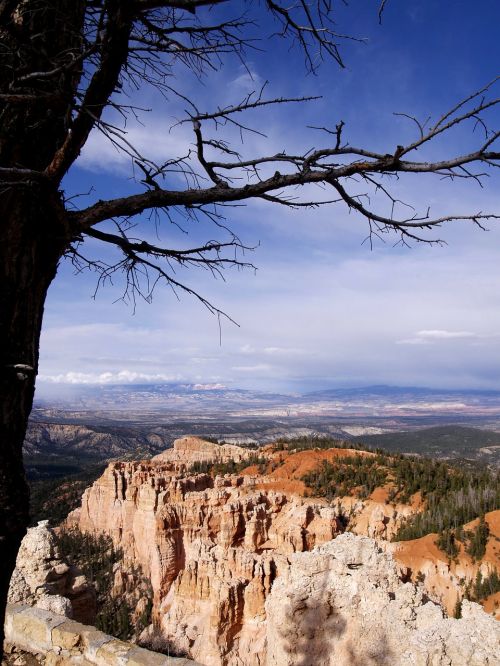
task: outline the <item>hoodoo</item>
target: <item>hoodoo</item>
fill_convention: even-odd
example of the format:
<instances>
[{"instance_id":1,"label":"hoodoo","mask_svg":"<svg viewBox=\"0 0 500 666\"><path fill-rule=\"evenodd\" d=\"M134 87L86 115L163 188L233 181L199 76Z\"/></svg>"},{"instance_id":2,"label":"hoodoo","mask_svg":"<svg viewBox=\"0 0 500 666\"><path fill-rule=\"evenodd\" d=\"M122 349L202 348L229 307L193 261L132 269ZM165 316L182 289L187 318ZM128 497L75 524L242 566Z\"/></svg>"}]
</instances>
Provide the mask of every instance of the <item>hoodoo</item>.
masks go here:
<instances>
[{"instance_id":1,"label":"hoodoo","mask_svg":"<svg viewBox=\"0 0 500 666\"><path fill-rule=\"evenodd\" d=\"M196 438L186 437L176 441L174 447L150 461L111 463L102 475L83 495L81 507L70 514L66 523L87 532L105 532L124 550L124 563L138 563L153 586L155 626L176 650L208 666L291 666L297 664L429 664L498 664L496 655L500 637L500 625L478 605L463 601L462 620L449 619L441 606L428 598L423 587L411 581L409 568L393 559L389 543L353 534L343 534L348 520L351 529L365 534L384 535L419 506L415 503L406 506L384 502L380 490L362 500L351 497L338 502L304 496L305 487L300 479L306 468L322 460L341 460L356 453L346 448L283 453L268 446L259 452L258 466L255 452L239 447L226 448ZM236 473L224 474L224 464L238 460ZM209 471L196 474L188 470L196 463L203 463Z\"/></svg>"}]
</instances>

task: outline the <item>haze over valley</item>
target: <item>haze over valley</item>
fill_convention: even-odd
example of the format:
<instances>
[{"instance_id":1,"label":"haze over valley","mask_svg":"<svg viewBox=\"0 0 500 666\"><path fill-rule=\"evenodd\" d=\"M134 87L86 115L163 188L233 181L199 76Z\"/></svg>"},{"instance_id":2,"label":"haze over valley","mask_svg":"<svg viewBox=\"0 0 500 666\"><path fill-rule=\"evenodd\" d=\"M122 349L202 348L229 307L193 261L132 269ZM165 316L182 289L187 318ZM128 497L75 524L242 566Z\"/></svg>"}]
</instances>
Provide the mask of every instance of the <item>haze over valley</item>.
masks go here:
<instances>
[{"instance_id":1,"label":"haze over valley","mask_svg":"<svg viewBox=\"0 0 500 666\"><path fill-rule=\"evenodd\" d=\"M148 456L168 446L178 437L186 433L234 443L264 444L281 437L326 436L363 441L367 444L402 451L448 457L476 459L488 464L497 464L500 456L500 391L450 391L410 387L377 386L354 389L333 389L300 395L271 393L209 386L177 385L122 386L72 387L64 396L39 399L35 404L25 445L25 455L64 455L102 458L135 453ZM397 434L414 430L414 436Z\"/></svg>"}]
</instances>

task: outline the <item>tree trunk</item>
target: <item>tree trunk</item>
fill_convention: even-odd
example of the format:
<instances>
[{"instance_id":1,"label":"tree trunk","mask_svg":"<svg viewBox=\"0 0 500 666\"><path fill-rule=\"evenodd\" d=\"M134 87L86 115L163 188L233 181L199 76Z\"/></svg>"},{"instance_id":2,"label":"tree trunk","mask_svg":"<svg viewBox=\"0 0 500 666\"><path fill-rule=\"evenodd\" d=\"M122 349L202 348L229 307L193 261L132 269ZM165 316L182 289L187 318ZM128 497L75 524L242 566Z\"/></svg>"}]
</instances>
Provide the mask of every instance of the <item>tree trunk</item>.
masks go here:
<instances>
[{"instance_id":1,"label":"tree trunk","mask_svg":"<svg viewBox=\"0 0 500 666\"><path fill-rule=\"evenodd\" d=\"M27 187L12 186L0 193L2 216L0 223L0 480L0 652L4 639L3 624L8 588L18 549L27 527L29 516L29 493L23 469L22 448L33 399L36 374L38 369L39 343L44 305L48 288L57 271L57 265L67 244L64 210L56 193L51 195L35 185Z\"/></svg>"},{"instance_id":2,"label":"tree trunk","mask_svg":"<svg viewBox=\"0 0 500 666\"><path fill-rule=\"evenodd\" d=\"M6 0L0 2L0 248L0 613L0 658L3 644L3 621L9 583L20 543L27 527L29 515L29 495L23 468L22 447L33 400L35 381L38 368L39 342L45 298L59 261L71 242L72 235L57 182L50 182L43 174L64 141L71 121L74 96L81 73L80 67L67 68L68 63L77 62L82 50L85 0Z\"/></svg>"}]
</instances>

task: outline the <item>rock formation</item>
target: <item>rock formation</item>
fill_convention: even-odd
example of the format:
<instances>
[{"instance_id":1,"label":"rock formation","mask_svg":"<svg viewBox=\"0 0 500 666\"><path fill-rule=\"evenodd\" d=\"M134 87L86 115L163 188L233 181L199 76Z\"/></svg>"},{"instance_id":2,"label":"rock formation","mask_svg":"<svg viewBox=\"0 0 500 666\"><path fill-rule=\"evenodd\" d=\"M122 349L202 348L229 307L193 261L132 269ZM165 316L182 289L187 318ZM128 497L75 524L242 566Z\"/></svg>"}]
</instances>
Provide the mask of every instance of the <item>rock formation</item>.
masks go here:
<instances>
[{"instance_id":1,"label":"rock formation","mask_svg":"<svg viewBox=\"0 0 500 666\"><path fill-rule=\"evenodd\" d=\"M445 619L439 606L431 602L424 603L423 590L411 583L402 583L391 555L382 553L373 540L352 535L337 536L345 530L345 507L328 505L323 499L302 497L297 490L304 487L289 471L280 479L283 468L273 470L274 453L265 452L270 462L267 475L259 476L249 468L240 474L213 477L208 474L185 474L186 462L233 459L252 455L250 451L231 446L231 451L196 438L183 438L170 450L148 462L111 463L98 481L84 493L81 508L69 515L68 523L85 531L105 532L123 549L126 561L139 564L151 581L154 595L153 618L176 649L209 666L276 666L402 664L495 664L491 641L498 640L498 626L475 605L464 603L465 622ZM362 503L353 500L357 529L376 536L387 536L410 507L387 507L371 498ZM481 642L490 661L459 661L467 654L460 633L468 640ZM331 450L314 453L313 457L349 455L350 451ZM301 475L305 456L300 452L290 462ZM446 661L446 655L457 655L455 661ZM439 641L431 632L437 626Z\"/></svg>"},{"instance_id":2,"label":"rock formation","mask_svg":"<svg viewBox=\"0 0 500 666\"><path fill-rule=\"evenodd\" d=\"M37 526L29 529L23 540L17 557L16 566L11 580L8 599L12 603L20 603L33 606L89 624L94 622L96 610L96 598L94 588L76 567L70 566L66 560L60 556L54 532L48 526L48 521L41 521Z\"/></svg>"},{"instance_id":3,"label":"rock formation","mask_svg":"<svg viewBox=\"0 0 500 666\"><path fill-rule=\"evenodd\" d=\"M288 565L277 579L265 604L267 623L267 649L266 666L428 666L491 666L500 664L500 624L485 613L479 605L464 601L461 620L445 618L441 607L425 598L421 587L400 581L397 568L391 556L382 552L373 539L344 534L310 552L292 554Z\"/></svg>"},{"instance_id":4,"label":"rock formation","mask_svg":"<svg viewBox=\"0 0 500 666\"><path fill-rule=\"evenodd\" d=\"M218 444L210 442L194 436L187 436L175 440L172 447L153 457L153 461L168 463L176 463L185 467L190 465L195 462L226 462L231 461L240 462L247 459L256 454L254 450L230 444Z\"/></svg>"},{"instance_id":5,"label":"rock formation","mask_svg":"<svg viewBox=\"0 0 500 666\"><path fill-rule=\"evenodd\" d=\"M68 522L88 531L108 533L123 550L127 560L140 563L144 573L150 577L154 595L154 612L165 633L179 650L188 650L190 655L207 664L238 663L241 654L245 654L241 663L260 663L252 656L265 636L265 599L288 554L311 549L317 544L331 539L344 529L336 508L326 506L322 501L287 495L274 489L259 488L253 476L212 477L207 474L181 476L175 470L175 463L158 460L138 463L111 463L103 475L83 496L81 508L70 515Z\"/></svg>"}]
</instances>

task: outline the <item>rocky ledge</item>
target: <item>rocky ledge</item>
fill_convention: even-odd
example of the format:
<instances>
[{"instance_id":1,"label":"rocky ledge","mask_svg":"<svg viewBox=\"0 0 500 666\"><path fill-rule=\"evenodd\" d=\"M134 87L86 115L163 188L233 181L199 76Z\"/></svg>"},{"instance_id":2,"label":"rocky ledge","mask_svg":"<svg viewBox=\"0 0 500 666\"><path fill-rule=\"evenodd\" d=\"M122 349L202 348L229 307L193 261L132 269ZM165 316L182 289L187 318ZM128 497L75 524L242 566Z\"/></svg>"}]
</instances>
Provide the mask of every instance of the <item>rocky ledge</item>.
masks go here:
<instances>
[{"instance_id":1,"label":"rocky ledge","mask_svg":"<svg viewBox=\"0 0 500 666\"><path fill-rule=\"evenodd\" d=\"M463 601L461 619L446 618L441 607L426 598L422 587L402 580L391 555L384 553L372 539L347 533L308 552L290 555L288 565L277 579L266 602L266 657L262 663L268 666L384 666L498 666L500 662L500 624L477 604Z\"/></svg>"},{"instance_id":2,"label":"rocky ledge","mask_svg":"<svg viewBox=\"0 0 500 666\"><path fill-rule=\"evenodd\" d=\"M16 566L12 576L7 600L12 603L20 603L40 608L90 624L94 623L96 611L96 596L95 589L78 568L69 564L60 554L54 532L48 525L48 521L40 521L38 525L29 529L23 540L17 557Z\"/></svg>"}]
</instances>

